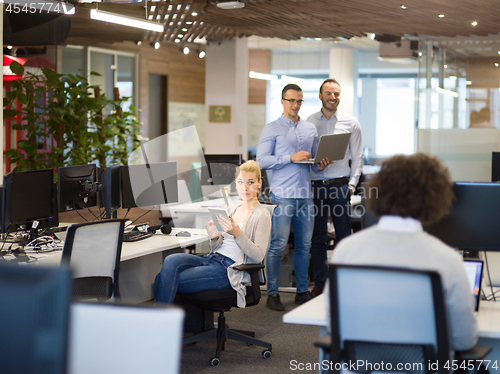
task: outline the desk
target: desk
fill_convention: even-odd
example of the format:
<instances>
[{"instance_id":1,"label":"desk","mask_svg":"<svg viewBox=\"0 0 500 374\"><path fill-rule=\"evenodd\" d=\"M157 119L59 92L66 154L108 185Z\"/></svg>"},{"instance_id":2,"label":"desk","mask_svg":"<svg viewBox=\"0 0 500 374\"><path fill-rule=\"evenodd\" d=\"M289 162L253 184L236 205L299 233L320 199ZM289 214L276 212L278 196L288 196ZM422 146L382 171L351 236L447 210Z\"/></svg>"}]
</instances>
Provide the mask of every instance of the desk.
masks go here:
<instances>
[{"instance_id":1,"label":"desk","mask_svg":"<svg viewBox=\"0 0 500 374\"><path fill-rule=\"evenodd\" d=\"M205 229L201 230L195 229L182 229L191 233L191 237L178 237L174 235L177 232L182 230L178 229L174 229L171 235L165 235L159 232L149 238L135 242L124 242L122 246L119 281L119 285L122 301L126 303L138 303L147 301L153 299L154 295L153 286L155 277L159 272L163 263L164 258L169 254L176 253L184 253L184 248L190 245L201 243L208 240L208 236ZM62 251L58 251L48 253L35 255L39 260L32 264L59 266L61 259Z\"/></svg>"},{"instance_id":2,"label":"desk","mask_svg":"<svg viewBox=\"0 0 500 374\"><path fill-rule=\"evenodd\" d=\"M479 338L478 345L490 346L494 349L487 355L485 359L492 360L496 360L500 368L500 302L481 301L479 311L476 316L479 330ZM327 318L324 293L311 300L284 314L282 319L284 323L311 325L320 326L320 335L326 334Z\"/></svg>"}]
</instances>

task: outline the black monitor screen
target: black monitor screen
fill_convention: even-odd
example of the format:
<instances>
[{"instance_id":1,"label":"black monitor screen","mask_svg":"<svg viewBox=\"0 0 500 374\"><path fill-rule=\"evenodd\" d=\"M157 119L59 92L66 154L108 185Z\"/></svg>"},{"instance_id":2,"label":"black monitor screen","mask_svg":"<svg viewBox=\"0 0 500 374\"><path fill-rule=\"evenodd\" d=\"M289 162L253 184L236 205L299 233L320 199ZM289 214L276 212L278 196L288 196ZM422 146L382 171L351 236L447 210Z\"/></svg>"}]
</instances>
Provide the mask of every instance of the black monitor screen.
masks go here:
<instances>
[{"instance_id":1,"label":"black monitor screen","mask_svg":"<svg viewBox=\"0 0 500 374\"><path fill-rule=\"evenodd\" d=\"M492 152L492 161L491 180L493 182L500 182L500 152Z\"/></svg>"},{"instance_id":2,"label":"black monitor screen","mask_svg":"<svg viewBox=\"0 0 500 374\"><path fill-rule=\"evenodd\" d=\"M39 222L38 228L45 228L58 225L58 214L55 199L56 186L53 182L53 169L46 169L41 170L16 172L4 176L4 181L2 195L2 225L1 230L3 233L30 229L34 220Z\"/></svg>"},{"instance_id":3,"label":"black monitor screen","mask_svg":"<svg viewBox=\"0 0 500 374\"><path fill-rule=\"evenodd\" d=\"M59 212L83 209L89 207L97 206L97 190L95 187L95 183L97 183L97 168L95 164L91 164L87 165L83 165L63 167L58 169Z\"/></svg>"},{"instance_id":4,"label":"black monitor screen","mask_svg":"<svg viewBox=\"0 0 500 374\"><path fill-rule=\"evenodd\" d=\"M4 345L0 352L0 373L21 373L30 374L43 373L62 374L66 373L69 304L71 296L71 279L69 270L62 268L58 268L30 266L20 266L8 264L0 264L0 331L0 336Z\"/></svg>"},{"instance_id":5,"label":"black monitor screen","mask_svg":"<svg viewBox=\"0 0 500 374\"><path fill-rule=\"evenodd\" d=\"M127 209L131 208L149 206L178 202L177 179L177 166L175 162L163 162L159 163L131 165L121 167L121 174L122 208Z\"/></svg>"},{"instance_id":6,"label":"black monitor screen","mask_svg":"<svg viewBox=\"0 0 500 374\"><path fill-rule=\"evenodd\" d=\"M121 165L115 165L107 168L102 172L101 181L101 192L101 202L106 212L106 218L111 218L111 214L121 207Z\"/></svg>"},{"instance_id":7,"label":"black monitor screen","mask_svg":"<svg viewBox=\"0 0 500 374\"><path fill-rule=\"evenodd\" d=\"M205 155L206 167L203 167L201 171L201 177L200 181L201 185L227 185L234 182L236 175L237 167L241 165L242 157L238 154L218 154L216 155L212 154L210 155Z\"/></svg>"},{"instance_id":8,"label":"black monitor screen","mask_svg":"<svg viewBox=\"0 0 500 374\"><path fill-rule=\"evenodd\" d=\"M498 224L500 221L500 184L496 183L457 182L454 187L454 191L456 200L449 214L438 222L425 228L426 231L453 247L466 250L500 250L500 236L498 233Z\"/></svg>"}]
</instances>

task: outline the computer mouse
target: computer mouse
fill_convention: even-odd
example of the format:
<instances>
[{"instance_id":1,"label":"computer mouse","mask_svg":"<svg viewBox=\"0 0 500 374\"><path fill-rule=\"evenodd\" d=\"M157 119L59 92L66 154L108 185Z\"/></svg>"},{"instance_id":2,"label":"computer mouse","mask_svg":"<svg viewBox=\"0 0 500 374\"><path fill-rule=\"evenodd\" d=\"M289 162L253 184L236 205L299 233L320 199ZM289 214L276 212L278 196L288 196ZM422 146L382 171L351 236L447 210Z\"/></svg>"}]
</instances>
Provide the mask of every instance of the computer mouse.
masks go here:
<instances>
[{"instance_id":1,"label":"computer mouse","mask_svg":"<svg viewBox=\"0 0 500 374\"><path fill-rule=\"evenodd\" d=\"M177 233L176 236L183 237L189 237L192 235L189 232L185 231L181 231Z\"/></svg>"}]
</instances>

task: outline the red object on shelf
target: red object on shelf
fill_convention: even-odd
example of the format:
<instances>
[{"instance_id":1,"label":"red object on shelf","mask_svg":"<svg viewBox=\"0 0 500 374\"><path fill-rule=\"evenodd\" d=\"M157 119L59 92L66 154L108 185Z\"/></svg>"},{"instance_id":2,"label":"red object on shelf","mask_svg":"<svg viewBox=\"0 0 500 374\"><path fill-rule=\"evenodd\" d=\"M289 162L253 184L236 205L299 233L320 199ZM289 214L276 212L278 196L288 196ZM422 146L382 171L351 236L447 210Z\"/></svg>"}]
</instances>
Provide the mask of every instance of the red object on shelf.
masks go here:
<instances>
[{"instance_id":1,"label":"red object on shelf","mask_svg":"<svg viewBox=\"0 0 500 374\"><path fill-rule=\"evenodd\" d=\"M6 97L6 93L11 90L11 81L22 78L22 77L13 73L10 68L11 61L16 61L28 71L34 72L36 70L42 68L47 68L55 70L54 65L44 58L39 56L32 57L28 58L16 57L5 55L3 57L3 97ZM20 130L13 130L12 127L15 124L22 124L22 117L20 113L16 116L11 118L4 118L4 153L8 150L12 148L12 144L16 144L19 140L23 139L23 132ZM4 155L4 172L8 174L11 170L10 158ZM16 100L16 110L21 111L21 104ZM47 151L49 148L48 144L44 144L44 151Z\"/></svg>"}]
</instances>

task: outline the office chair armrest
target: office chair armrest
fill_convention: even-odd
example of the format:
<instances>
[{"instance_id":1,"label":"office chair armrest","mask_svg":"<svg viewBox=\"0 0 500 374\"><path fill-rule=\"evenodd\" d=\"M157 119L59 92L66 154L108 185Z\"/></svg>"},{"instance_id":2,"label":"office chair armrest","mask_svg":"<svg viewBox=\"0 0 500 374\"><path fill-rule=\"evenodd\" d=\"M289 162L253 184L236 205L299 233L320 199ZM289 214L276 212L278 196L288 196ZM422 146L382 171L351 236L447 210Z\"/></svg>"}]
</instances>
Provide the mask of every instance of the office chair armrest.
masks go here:
<instances>
[{"instance_id":1,"label":"office chair armrest","mask_svg":"<svg viewBox=\"0 0 500 374\"><path fill-rule=\"evenodd\" d=\"M475 346L470 349L465 351L456 351L455 354L457 360L480 360L484 358L492 349L491 347L481 346Z\"/></svg>"},{"instance_id":2,"label":"office chair armrest","mask_svg":"<svg viewBox=\"0 0 500 374\"><path fill-rule=\"evenodd\" d=\"M257 273L259 270L264 268L264 265L262 264L242 264L232 267L236 270L243 271L245 271L251 274L253 273Z\"/></svg>"},{"instance_id":3,"label":"office chair armrest","mask_svg":"<svg viewBox=\"0 0 500 374\"><path fill-rule=\"evenodd\" d=\"M331 344L331 334L327 334L322 336L312 344L315 344L313 345L319 348L324 352L328 353L330 352Z\"/></svg>"}]
</instances>

